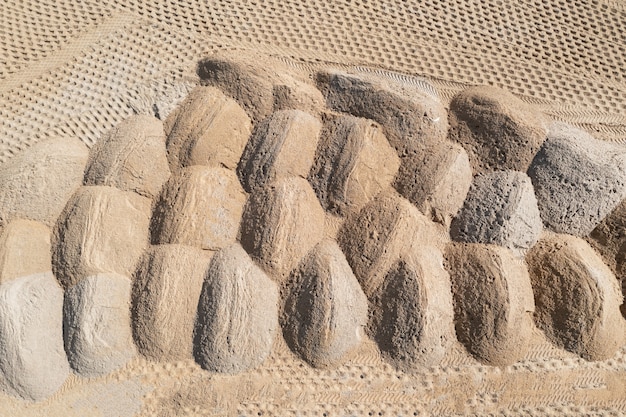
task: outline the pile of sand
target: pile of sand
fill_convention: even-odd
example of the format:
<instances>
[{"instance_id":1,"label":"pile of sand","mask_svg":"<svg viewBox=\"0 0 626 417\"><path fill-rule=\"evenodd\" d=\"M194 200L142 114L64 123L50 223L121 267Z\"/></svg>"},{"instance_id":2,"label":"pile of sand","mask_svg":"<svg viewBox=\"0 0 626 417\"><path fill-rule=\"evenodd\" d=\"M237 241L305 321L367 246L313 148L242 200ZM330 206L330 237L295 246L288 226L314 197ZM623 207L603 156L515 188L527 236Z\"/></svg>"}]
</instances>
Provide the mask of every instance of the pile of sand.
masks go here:
<instances>
[{"instance_id":1,"label":"pile of sand","mask_svg":"<svg viewBox=\"0 0 626 417\"><path fill-rule=\"evenodd\" d=\"M341 366L366 340L374 340L385 362L408 374L441 364L458 339L481 364L502 366L514 364L526 355L537 326L553 344L592 362L611 357L626 341L619 280L624 280L626 238L620 232L626 198L626 146L599 141L575 127L555 122L506 91L490 87L473 87L456 95L447 109L428 86L410 85L383 75L327 68L312 75L277 65L260 69L232 56L205 58L197 68L204 85L194 89L164 123L151 116L132 116L106 135L89 151L61 138L29 148L0 169L0 388L10 395L40 402L58 390L71 372L86 377L111 374L139 355L153 361L195 360L206 372L232 374L247 372L263 364L281 338L309 366L326 369Z\"/></svg>"}]
</instances>

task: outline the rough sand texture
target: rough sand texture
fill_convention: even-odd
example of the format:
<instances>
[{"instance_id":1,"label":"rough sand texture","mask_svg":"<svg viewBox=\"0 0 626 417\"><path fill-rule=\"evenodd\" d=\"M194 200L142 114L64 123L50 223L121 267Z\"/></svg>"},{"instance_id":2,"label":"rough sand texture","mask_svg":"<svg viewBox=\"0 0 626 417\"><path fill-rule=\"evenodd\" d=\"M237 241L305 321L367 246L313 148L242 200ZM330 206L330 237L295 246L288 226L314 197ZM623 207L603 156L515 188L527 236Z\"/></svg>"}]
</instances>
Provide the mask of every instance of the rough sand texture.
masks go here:
<instances>
[{"instance_id":1,"label":"rough sand texture","mask_svg":"<svg viewBox=\"0 0 626 417\"><path fill-rule=\"evenodd\" d=\"M259 62L267 62L268 57L263 53L253 53L242 55L238 51L228 52L220 51L214 56L203 60L199 63L197 72L203 84L217 86L234 99L247 111L253 122L259 122L267 117L274 111L296 109L315 114L323 107L324 100L320 92L313 86L297 78L284 64L276 60L270 60L265 68L259 68Z\"/></svg>"},{"instance_id":2,"label":"rough sand texture","mask_svg":"<svg viewBox=\"0 0 626 417\"><path fill-rule=\"evenodd\" d=\"M450 232L453 239L458 241L472 243L496 244L515 250L521 250L528 249L535 244L543 228L535 194L529 177L523 173L514 171L498 171L476 176L468 193L463 206L452 222Z\"/></svg>"},{"instance_id":3,"label":"rough sand texture","mask_svg":"<svg viewBox=\"0 0 626 417\"><path fill-rule=\"evenodd\" d=\"M535 107L524 102L506 90L488 86L478 86L463 91L454 97L450 104L450 126L449 137L464 146L469 155L473 171L478 174L494 170L512 170L525 172L546 137L547 120Z\"/></svg>"},{"instance_id":4,"label":"rough sand texture","mask_svg":"<svg viewBox=\"0 0 626 417\"><path fill-rule=\"evenodd\" d=\"M233 100L225 96L220 90L210 87L196 87L176 110L169 115L166 125L168 126L167 151L171 169L175 172L182 167L194 165L223 166L230 169L234 169L238 163L249 136L251 128L251 122L244 110Z\"/></svg>"},{"instance_id":5,"label":"rough sand texture","mask_svg":"<svg viewBox=\"0 0 626 417\"><path fill-rule=\"evenodd\" d=\"M602 257L604 261L611 269L616 276L620 283L622 295L626 294L626 281L625 277L626 269L626 200L623 200L589 235L587 240L592 246ZM626 304L622 304L621 308L623 316L626 317Z\"/></svg>"},{"instance_id":6,"label":"rough sand texture","mask_svg":"<svg viewBox=\"0 0 626 417\"><path fill-rule=\"evenodd\" d=\"M623 299L615 277L601 259L585 241L574 236L551 234L547 234L527 255L535 297L536 308L535 317L537 324L551 340L568 350L590 360L599 360L612 357L617 349L624 344L625 323L618 311Z\"/></svg>"},{"instance_id":7,"label":"rough sand texture","mask_svg":"<svg viewBox=\"0 0 626 417\"><path fill-rule=\"evenodd\" d=\"M111 272L126 276L131 276L137 262L148 242L148 229L150 218L150 200L132 192L124 192L112 187L100 186L83 186L69 200L53 231L51 253L52 251L53 272L64 288L69 288L90 275Z\"/></svg>"},{"instance_id":8,"label":"rough sand texture","mask_svg":"<svg viewBox=\"0 0 626 417\"><path fill-rule=\"evenodd\" d=\"M13 219L19 217L37 221L45 224L50 227L54 225L67 200L82 183L83 172L88 156L88 150L81 142L75 139L55 138L37 144L9 162L4 164L0 168L0 226L4 226Z\"/></svg>"},{"instance_id":9,"label":"rough sand texture","mask_svg":"<svg viewBox=\"0 0 626 417\"><path fill-rule=\"evenodd\" d=\"M461 146L446 142L427 147L424 152L417 153L403 158L394 186L398 192L416 206L421 212L435 221L448 225L452 219L463 205L472 182L472 171L467 154Z\"/></svg>"},{"instance_id":10,"label":"rough sand texture","mask_svg":"<svg viewBox=\"0 0 626 417\"><path fill-rule=\"evenodd\" d=\"M185 168L170 178L163 188L155 207L150 226L152 244L182 244L210 250L217 250L234 242L237 234L239 222L246 199L246 195L233 172L224 168L210 167L196 165Z\"/></svg>"},{"instance_id":11,"label":"rough sand texture","mask_svg":"<svg viewBox=\"0 0 626 417\"><path fill-rule=\"evenodd\" d=\"M439 365L454 340L452 299L449 275L444 269L442 252L433 247L421 247L405 254L390 267L381 290L380 299L372 302L372 332L384 356L397 368L409 372L420 368Z\"/></svg>"},{"instance_id":12,"label":"rough sand texture","mask_svg":"<svg viewBox=\"0 0 626 417\"><path fill-rule=\"evenodd\" d=\"M136 353L131 332L130 307L131 283L130 278L116 274L99 274L87 277L72 287L66 290L64 300L64 343L69 362L74 371L81 376L92 377L108 374L126 364Z\"/></svg>"},{"instance_id":13,"label":"rough sand texture","mask_svg":"<svg viewBox=\"0 0 626 417\"><path fill-rule=\"evenodd\" d=\"M257 125L245 148L238 166L237 172L245 191L252 192L272 183L278 179L293 177L306 177L312 165L318 141L321 124L319 120L307 113L297 110L286 110L276 112Z\"/></svg>"},{"instance_id":14,"label":"rough sand texture","mask_svg":"<svg viewBox=\"0 0 626 417\"><path fill-rule=\"evenodd\" d=\"M346 221L339 233L338 241L347 258L365 293L369 297L373 297L380 289L390 268L404 255L411 252L412 248L423 243L434 244L446 237L439 234L437 227L406 200L390 190L380 194L356 214Z\"/></svg>"},{"instance_id":15,"label":"rough sand texture","mask_svg":"<svg viewBox=\"0 0 626 417\"><path fill-rule=\"evenodd\" d=\"M144 115L138 115L125 120L92 147L85 171L84 184L116 187L124 191L131 191L150 198L154 198L170 175L165 148L165 138L163 130L163 123L155 117Z\"/></svg>"},{"instance_id":16,"label":"rough sand texture","mask_svg":"<svg viewBox=\"0 0 626 417\"><path fill-rule=\"evenodd\" d=\"M254 97L268 103L264 111L297 108L315 115L323 97L300 76L330 67L358 74L374 75L430 92L447 107L450 99L466 86L486 84L503 87L550 118L569 122L602 140L623 141L626 136L626 91L624 27L626 7L616 0L566 2L477 0L441 2L395 1L269 1L260 3L237 1L192 2L188 0L112 1L9 0L0 6L0 48L5 52L0 60L0 161L7 162L19 152L49 137L78 138L90 146L128 116L136 113L153 115L163 120L198 82L197 60L217 52L227 52L260 73L263 68L278 68L281 75L265 90L251 90ZM34 404L0 393L0 415L25 416L284 415L475 415L619 416L626 413L624 376L626 351L620 349L611 359L590 363L551 344L535 328L528 352L515 364L497 368L479 364L454 343L439 366L418 369L414 375L395 370L367 337L343 366L314 371L292 353L279 336L267 361L258 369L233 376L219 376L203 370L191 360L152 362L140 356L108 376L85 380L72 374L53 396ZM343 222L327 214L327 232L331 235ZM271 61L259 54L247 59L250 50L272 54ZM242 85L233 81L233 70L223 88ZM27 191L24 195L29 203L34 201Z\"/></svg>"},{"instance_id":17,"label":"rough sand texture","mask_svg":"<svg viewBox=\"0 0 626 417\"><path fill-rule=\"evenodd\" d=\"M446 136L448 127L447 116L443 104L418 88L408 88L403 84L387 78L361 74L357 75L339 71L321 71L317 76L318 85L325 95L328 106L334 110L348 113L358 117L364 117L380 123L390 143L401 156L422 150L426 144L439 141Z\"/></svg>"},{"instance_id":18,"label":"rough sand texture","mask_svg":"<svg viewBox=\"0 0 626 417\"><path fill-rule=\"evenodd\" d=\"M63 292L54 277L50 272L22 277L0 284L0 353L0 369L2 388L27 400L39 401L45 399L59 389L69 374L70 370L63 346L62 314L63 304Z\"/></svg>"},{"instance_id":19,"label":"rough sand texture","mask_svg":"<svg viewBox=\"0 0 626 417\"><path fill-rule=\"evenodd\" d=\"M235 244L216 253L210 263L200 297L194 336L194 355L201 367L213 372L233 374L246 371L260 366L270 353L278 330L278 287L252 260L239 244Z\"/></svg>"},{"instance_id":20,"label":"rough sand texture","mask_svg":"<svg viewBox=\"0 0 626 417\"><path fill-rule=\"evenodd\" d=\"M337 243L328 239L321 242L312 249L293 272L286 286L287 294L281 322L284 337L289 346L308 363L317 368L335 366L345 361L346 356L362 342L363 329L367 323L367 300L358 282Z\"/></svg>"},{"instance_id":21,"label":"rough sand texture","mask_svg":"<svg viewBox=\"0 0 626 417\"><path fill-rule=\"evenodd\" d=\"M137 268L134 278L133 292L132 323L135 343L142 354L153 360L180 360L192 358L193 331L200 294L205 277L213 252L182 245L156 245L150 247L143 256Z\"/></svg>"},{"instance_id":22,"label":"rough sand texture","mask_svg":"<svg viewBox=\"0 0 626 417\"><path fill-rule=\"evenodd\" d=\"M542 219L547 228L558 233L566 233L582 237L590 233L626 196L626 147L622 144L614 144L601 141L594 138L586 132L569 125L561 123L552 123L546 141L535 157L528 171L534 186Z\"/></svg>"},{"instance_id":23,"label":"rough sand texture","mask_svg":"<svg viewBox=\"0 0 626 417\"><path fill-rule=\"evenodd\" d=\"M513 252L508 249L494 245L453 243L446 249L447 268L450 272L454 297L455 322L457 337L477 359L486 364L504 366L516 362L527 353L532 332L532 314L535 309L531 281L525 264L519 260Z\"/></svg>"},{"instance_id":24,"label":"rough sand texture","mask_svg":"<svg viewBox=\"0 0 626 417\"><path fill-rule=\"evenodd\" d=\"M399 167L399 159L383 134L380 126L370 120L346 115L327 116L316 153L315 162L309 175L309 180L325 210L342 216L357 211L371 199L390 185Z\"/></svg>"},{"instance_id":25,"label":"rough sand texture","mask_svg":"<svg viewBox=\"0 0 626 417\"><path fill-rule=\"evenodd\" d=\"M297 266L300 261L324 236L324 212L308 182L301 178L293 177L276 181L270 185L252 194L247 203L242 217L240 231L240 240L243 247L272 277L281 280Z\"/></svg>"}]
</instances>

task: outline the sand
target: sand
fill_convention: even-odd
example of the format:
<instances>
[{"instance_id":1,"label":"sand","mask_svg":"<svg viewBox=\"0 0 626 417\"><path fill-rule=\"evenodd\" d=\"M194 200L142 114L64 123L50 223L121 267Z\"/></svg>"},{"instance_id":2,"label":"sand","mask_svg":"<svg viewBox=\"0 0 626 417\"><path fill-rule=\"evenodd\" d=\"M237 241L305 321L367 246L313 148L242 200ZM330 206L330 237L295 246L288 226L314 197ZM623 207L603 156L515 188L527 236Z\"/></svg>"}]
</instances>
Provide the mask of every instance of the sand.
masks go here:
<instances>
[{"instance_id":1,"label":"sand","mask_svg":"<svg viewBox=\"0 0 626 417\"><path fill-rule=\"evenodd\" d=\"M432 196L418 195L409 174L423 149L420 141L445 129L433 122L441 111L447 112L454 95L469 86L484 84L500 87L549 120L564 121L604 141L618 142L626 138L625 5L613 0L588 3L498 2L347 2L294 1L193 3L189 1L62 2L21 0L0 5L0 84L0 170L6 179L19 170L10 164L19 152L49 138L61 137L91 146L133 114L149 115L162 120L166 136L172 129L176 106L200 83L220 89L227 98L219 97L240 120L240 132L252 132L267 115L298 109L325 123L342 112L376 122L402 162L401 178L391 179L397 160L386 167L380 182L373 182L363 164L381 164L372 150L357 161L357 175L335 181L353 187L332 196L348 208L328 212L329 201L316 202L321 191L307 186L308 165L320 160L317 137L298 154L290 144L266 180L278 177L278 188L265 184L248 195L237 189L237 215L228 214L229 228L217 243L187 232L159 240L151 229L153 243L180 243L211 252L242 238L242 230L235 238L238 215L247 218L251 257L276 285L284 285L288 274L323 237L337 240L349 263L375 311L378 286L394 265L404 282L384 289L384 296L400 291L418 295L423 278L406 239L427 240L431 251L443 250L450 221L461 202L446 200L446 188L467 192L467 174L457 174L454 160L433 159L433 166L445 171L424 179ZM89 379L71 371L57 391L34 387L0 393L0 416L338 415L623 415L626 411L626 350L620 343L597 357L563 349L541 330L545 320L523 335L528 348L501 367L479 363L455 337L440 360L403 368L396 359L405 350L381 350L381 335L364 334L359 344L326 369L313 368L292 351L278 330L268 357L246 359L252 369L230 376L213 371L238 367L203 369L183 347L187 359L150 359L140 354L109 374ZM172 171L207 160L212 170L230 169L235 184L236 154L244 150L242 137L233 138L236 145L222 153L212 150L209 136L199 136L180 123L180 153L167 155ZM23 213L55 230L52 219L80 184L55 172L45 190L56 199L41 216L47 200L29 200L29 184L40 186L47 176L37 172L38 183L20 177L23 203L10 208L3 227ZM164 179L142 173L152 167L141 157L121 165L114 181L106 167L96 175L106 181L83 184L121 188L110 194L133 193L153 206L170 198L154 191ZM61 282L70 287L92 275L116 272L134 279L124 257L135 259L149 245L149 236L145 232L128 253L96 249ZM353 91L368 91L369 102L355 102L347 92L336 94L327 107L321 93L328 93L319 71L365 80ZM358 240L379 229L391 236L392 244L371 245L381 267L369 277L357 263ZM31 358L28 378L46 370L56 386L67 376L63 359L55 352L54 364ZM28 322L29 312L53 321L55 316L42 314L45 305L61 306L56 286L53 295L42 293L42 307L10 319ZM246 315L253 303L224 286L218 323L231 302L244 304ZM612 299L609 324L612 332L623 332L617 299ZM621 260L604 259L603 283L621 272ZM119 208L101 206L100 222L118 226ZM564 226L548 216L555 210L539 205L545 228L562 232ZM594 217L593 224L568 232L586 238L593 226L617 227ZM427 109L408 122L397 115L404 106ZM199 72L197 62L216 53L230 58L217 66L206 60ZM10 295L16 282L11 271L11 281L0 280L0 291ZM38 266L16 264L25 274L49 272ZM407 145L397 134L405 128L417 133ZM466 150L474 167L493 166L492 159L481 165L470 148ZM607 258L621 256L614 247L597 251ZM390 209L383 219L363 218L362 207L373 216ZM279 310L261 308L271 321L278 318ZM604 217L619 203L619 197L601 210ZM401 98L411 91L419 96L419 103ZM540 152L541 139L534 139L531 155ZM404 183L404 198L389 189ZM386 309L402 313L404 300ZM386 188L383 202L370 194ZM131 182L150 178L149 189ZM283 231L278 237L263 232L273 227ZM94 222L92 236L106 235ZM266 167L257 152L253 166ZM206 116L197 111L185 124ZM216 122L218 135L230 125ZM55 366L62 370L54 378L48 373ZM353 193L363 180L366 192ZM240 280L247 292L253 280ZM477 138L457 142L470 147ZM574 190L583 190L585 182L575 182ZM226 363L204 358L200 364ZM510 259L525 269L522 257ZM84 151L74 156L85 164ZM525 152L522 166L533 159ZM395 346L414 346L401 339ZM593 245L603 245L592 233ZM396 262L404 257L410 268ZM400 326L400 335L413 334ZM444 305L443 317L453 311ZM374 150L381 140L370 140ZM27 329L29 341L36 328ZM132 175L141 166L141 176Z\"/></svg>"}]
</instances>

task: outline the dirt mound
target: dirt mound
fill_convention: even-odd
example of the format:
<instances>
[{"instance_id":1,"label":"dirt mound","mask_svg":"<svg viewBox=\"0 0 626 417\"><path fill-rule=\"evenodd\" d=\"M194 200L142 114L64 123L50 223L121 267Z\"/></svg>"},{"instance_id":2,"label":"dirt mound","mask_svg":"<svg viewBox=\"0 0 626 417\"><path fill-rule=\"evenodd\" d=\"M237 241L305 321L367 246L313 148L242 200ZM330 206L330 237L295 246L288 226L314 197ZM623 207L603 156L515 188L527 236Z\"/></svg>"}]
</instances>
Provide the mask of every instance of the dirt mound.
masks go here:
<instances>
[{"instance_id":1,"label":"dirt mound","mask_svg":"<svg viewBox=\"0 0 626 417\"><path fill-rule=\"evenodd\" d=\"M205 369L222 373L236 373L245 371L260 365L270 353L278 328L278 287L252 260L239 244L235 244L216 253L211 261L200 297L194 340L194 355L199 364Z\"/></svg>"},{"instance_id":2,"label":"dirt mound","mask_svg":"<svg viewBox=\"0 0 626 417\"><path fill-rule=\"evenodd\" d=\"M434 221L448 225L452 219L463 205L472 182L472 171L467 154L463 148L456 144L443 142L426 147L425 151L404 157L395 180L394 186L400 194L416 206L424 214L428 216Z\"/></svg>"},{"instance_id":3,"label":"dirt mound","mask_svg":"<svg viewBox=\"0 0 626 417\"><path fill-rule=\"evenodd\" d=\"M51 248L50 244L51 236L51 232L49 228L41 223L30 220L17 219L10 222L2 231L0 238L0 283L24 276L51 271Z\"/></svg>"},{"instance_id":4,"label":"dirt mound","mask_svg":"<svg viewBox=\"0 0 626 417\"><path fill-rule=\"evenodd\" d=\"M113 187L99 186L83 186L69 200L54 229L52 240L52 269L55 275L64 288L69 288L90 275L113 272L124 276L131 276L137 262L148 242L148 227L150 219L150 200L132 192L121 191Z\"/></svg>"},{"instance_id":5,"label":"dirt mound","mask_svg":"<svg viewBox=\"0 0 626 417\"><path fill-rule=\"evenodd\" d=\"M217 250L234 242L237 234L239 222L246 199L246 195L233 172L224 168L214 168L195 165L183 169L178 173L172 176L164 186L155 207L151 222L151 243L156 244L182 244L210 250Z\"/></svg>"},{"instance_id":6,"label":"dirt mound","mask_svg":"<svg viewBox=\"0 0 626 417\"><path fill-rule=\"evenodd\" d=\"M192 358L193 331L199 299L206 272L213 253L199 248L181 245L157 245L149 248L140 261L134 277L132 319L133 332L136 345L142 354L154 360L179 360Z\"/></svg>"},{"instance_id":7,"label":"dirt mound","mask_svg":"<svg viewBox=\"0 0 626 417\"><path fill-rule=\"evenodd\" d=\"M93 377L107 374L121 367L136 355L131 333L130 308L131 283L129 278L121 275L104 273L87 277L66 291L64 299L64 334L65 348L69 362L75 372L82 376Z\"/></svg>"},{"instance_id":8,"label":"dirt mound","mask_svg":"<svg viewBox=\"0 0 626 417\"><path fill-rule=\"evenodd\" d=\"M328 116L325 122L316 154L315 162L308 178L325 210L342 215L357 211L372 198L380 192L388 188L398 170L399 160L383 134L380 126L370 120L344 115L334 117Z\"/></svg>"},{"instance_id":9,"label":"dirt mound","mask_svg":"<svg viewBox=\"0 0 626 417\"><path fill-rule=\"evenodd\" d=\"M112 186L124 191L131 191L150 198L155 197L170 174L167 162L165 146L165 139L162 122L152 116L138 115L127 119L99 141L91 149L85 172L84 185Z\"/></svg>"},{"instance_id":10,"label":"dirt mound","mask_svg":"<svg viewBox=\"0 0 626 417\"><path fill-rule=\"evenodd\" d=\"M167 153L172 171L176 172L182 167L194 165L214 166L218 167L223 166L229 169L234 169L238 163L251 131L251 123L249 118L242 108L233 100L227 97L219 90L215 88L200 86L191 91L185 100L168 118L166 124L169 128L167 140Z\"/></svg>"},{"instance_id":11,"label":"dirt mound","mask_svg":"<svg viewBox=\"0 0 626 417\"><path fill-rule=\"evenodd\" d=\"M624 147L615 143L592 150L578 144L567 129L552 129L543 143L543 115L506 92L485 88L468 90L455 98L449 114L461 145L448 140L447 110L430 85L380 71L291 68L278 63L275 70L235 55L202 60L197 71L207 85L194 89L164 124L150 116L134 116L113 129L91 151L82 187L75 186L75 165L86 153L76 149L58 165L68 169L67 179L58 180L57 166L42 165L51 171L51 192L38 194L33 201L65 208L60 215L34 213L24 197L14 205L12 186L41 192L43 173L30 154L2 168L9 184L0 244L0 296L6 285L16 307L0 308L0 326L23 326L23 336L0 332L0 366L6 391L23 398L42 399L55 392L67 377L68 361L79 376L105 376L150 359L151 366L180 369L192 362L195 372L239 374L264 366L265 360L281 361L280 348L302 357L301 372L316 366L331 374L350 367L350 359L369 349L395 372L417 374L455 363L474 363L468 353L487 365L510 365L528 358L540 333L534 327L531 313L536 302L535 324L545 332L551 350L565 348L589 360L608 358L621 346L624 321L618 310L621 300L613 275L596 254L573 237L545 238L536 245L543 224L580 225L571 233L588 234L621 200L622 166L603 162L599 150L621 164ZM40 307L26 303L13 282L36 282L49 264L65 291L65 318L48 312L63 298L60 288L52 289ZM32 334L42 331L29 315L49 324L51 346L31 348L52 357L49 367L29 357ZM620 265L617 238L608 238L615 266ZM46 257L48 224L53 225L50 260ZM61 330L65 326L65 352L55 350ZM34 187L21 184L33 168ZM522 257L527 249L530 272ZM22 254L32 248L31 259Z\"/></svg>"},{"instance_id":12,"label":"dirt mound","mask_svg":"<svg viewBox=\"0 0 626 417\"><path fill-rule=\"evenodd\" d=\"M273 111L296 109L316 114L323 106L324 100L320 92L313 86L305 82L278 61L269 58L262 54L247 54L243 56L236 53L220 53L201 61L198 66L197 71L203 83L217 87L233 98L246 110L253 122L257 123L269 116Z\"/></svg>"},{"instance_id":13,"label":"dirt mound","mask_svg":"<svg viewBox=\"0 0 626 417\"><path fill-rule=\"evenodd\" d=\"M501 366L511 364L521 359L528 350L532 332L532 314L535 310L531 282L526 265L518 260L513 252L505 248L493 245L454 243L446 250L447 267L450 272L455 303L455 316L457 337L475 357L484 363Z\"/></svg>"},{"instance_id":14,"label":"dirt mound","mask_svg":"<svg viewBox=\"0 0 626 417\"><path fill-rule=\"evenodd\" d=\"M252 192L279 179L295 176L306 177L312 165L321 127L319 120L307 113L297 110L277 111L257 125L245 148L237 170L238 175L246 191Z\"/></svg>"},{"instance_id":15,"label":"dirt mound","mask_svg":"<svg viewBox=\"0 0 626 417\"><path fill-rule=\"evenodd\" d=\"M22 277L0 284L0 375L6 382L0 381L0 388L13 395L17 395L22 398L36 401L43 400L57 391L69 375L70 369L63 346L63 292L51 272Z\"/></svg>"},{"instance_id":16,"label":"dirt mound","mask_svg":"<svg viewBox=\"0 0 626 417\"><path fill-rule=\"evenodd\" d=\"M337 243L331 240L323 240L311 251L294 271L288 286L288 292L282 317L283 334L290 347L312 366L319 367L335 366L343 361L346 355L357 347L361 341L363 330L367 322L367 300Z\"/></svg>"},{"instance_id":17,"label":"dirt mound","mask_svg":"<svg viewBox=\"0 0 626 417\"><path fill-rule=\"evenodd\" d=\"M623 301L623 296L619 290L617 281L610 270L588 244L580 238L567 235L548 234L527 255L535 295L536 309L535 315L537 324L547 335L555 343L589 360L599 360L611 357L625 343L624 322L619 312L619 307Z\"/></svg>"},{"instance_id":18,"label":"dirt mound","mask_svg":"<svg viewBox=\"0 0 626 417\"><path fill-rule=\"evenodd\" d=\"M479 86L467 89L456 95L450 103L450 138L459 143L467 150L475 173L480 173L496 170L513 170L525 172L544 141L547 133L547 119L537 110L505 90L489 86Z\"/></svg>"},{"instance_id":19,"label":"dirt mound","mask_svg":"<svg viewBox=\"0 0 626 417\"><path fill-rule=\"evenodd\" d=\"M397 368L407 371L414 371L422 367L439 365L454 339L453 330L452 298L448 273L444 270L442 253L434 247L424 247L403 255L397 262L393 264L386 275L379 299L373 302L371 330L382 352Z\"/></svg>"},{"instance_id":20,"label":"dirt mound","mask_svg":"<svg viewBox=\"0 0 626 417\"><path fill-rule=\"evenodd\" d=\"M55 138L40 143L24 151L0 168L0 226L4 226L14 218L24 218L41 222L50 227L54 225L68 199L82 183L84 168L88 158L88 148L76 138Z\"/></svg>"},{"instance_id":21,"label":"dirt mound","mask_svg":"<svg viewBox=\"0 0 626 417\"><path fill-rule=\"evenodd\" d=\"M498 171L476 176L464 204L451 226L451 235L453 239L463 242L474 243L496 244L511 249L527 249L535 244L542 230L542 223L531 181L524 173L513 171Z\"/></svg>"},{"instance_id":22,"label":"dirt mound","mask_svg":"<svg viewBox=\"0 0 626 417\"><path fill-rule=\"evenodd\" d=\"M534 186L542 219L547 228L558 233L565 233L582 237L588 234L622 201L626 198L626 148L623 144L606 142L595 139L587 132L563 123L553 123L550 127L547 139L533 161L528 171Z\"/></svg>"},{"instance_id":23,"label":"dirt mound","mask_svg":"<svg viewBox=\"0 0 626 417\"><path fill-rule=\"evenodd\" d=\"M445 138L448 129L447 114L442 103L430 95L430 91L424 91L418 88L370 74L355 74L331 70L318 73L317 80L329 107L334 110L373 120L381 125L390 143L400 156L422 150L425 145L437 142Z\"/></svg>"},{"instance_id":24,"label":"dirt mound","mask_svg":"<svg viewBox=\"0 0 626 417\"><path fill-rule=\"evenodd\" d=\"M258 262L273 276L282 279L300 262L301 258L323 238L324 213L311 187L307 181L301 178L293 177L277 181L251 195L246 205L242 218L240 232L240 240L242 245L251 256Z\"/></svg>"}]
</instances>

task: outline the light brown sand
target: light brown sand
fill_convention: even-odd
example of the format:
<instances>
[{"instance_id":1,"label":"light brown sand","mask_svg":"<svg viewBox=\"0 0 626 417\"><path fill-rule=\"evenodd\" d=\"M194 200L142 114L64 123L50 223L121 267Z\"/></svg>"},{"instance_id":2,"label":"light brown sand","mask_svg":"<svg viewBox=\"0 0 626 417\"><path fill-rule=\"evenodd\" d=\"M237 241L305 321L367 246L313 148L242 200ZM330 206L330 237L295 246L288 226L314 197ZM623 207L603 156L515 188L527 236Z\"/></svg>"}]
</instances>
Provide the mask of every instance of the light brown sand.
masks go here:
<instances>
[{"instance_id":1,"label":"light brown sand","mask_svg":"<svg viewBox=\"0 0 626 417\"><path fill-rule=\"evenodd\" d=\"M626 139L626 5L616 0L599 0L595 3L530 0L521 4L511 0L430 2L406 1L232 1L194 2L190 0L104 1L9 0L0 5L0 145L0 162L46 137L56 135L75 136L91 146L102 134L133 113L159 113L163 118L197 81L193 66L200 57L226 49L252 49L275 55L295 67L314 68L323 62L341 66L371 66L430 79L446 101L462 88L475 83L502 86L554 118L568 121L607 141ZM31 404L0 394L0 416L265 415L381 415L390 416L435 415L623 415L626 411L626 349L607 361L587 362L548 343L540 331L535 331L530 349L521 362L505 367L482 366L469 357L460 345L451 350L443 364L412 375L397 371L381 359L373 342L365 343L344 366L329 370L312 369L290 352L280 337L269 359L259 369L235 376L217 376L203 370L191 360L158 364L139 358L107 377L84 379L73 374L58 393L42 403ZM405 78L406 82L418 82L419 78Z\"/></svg>"}]
</instances>

